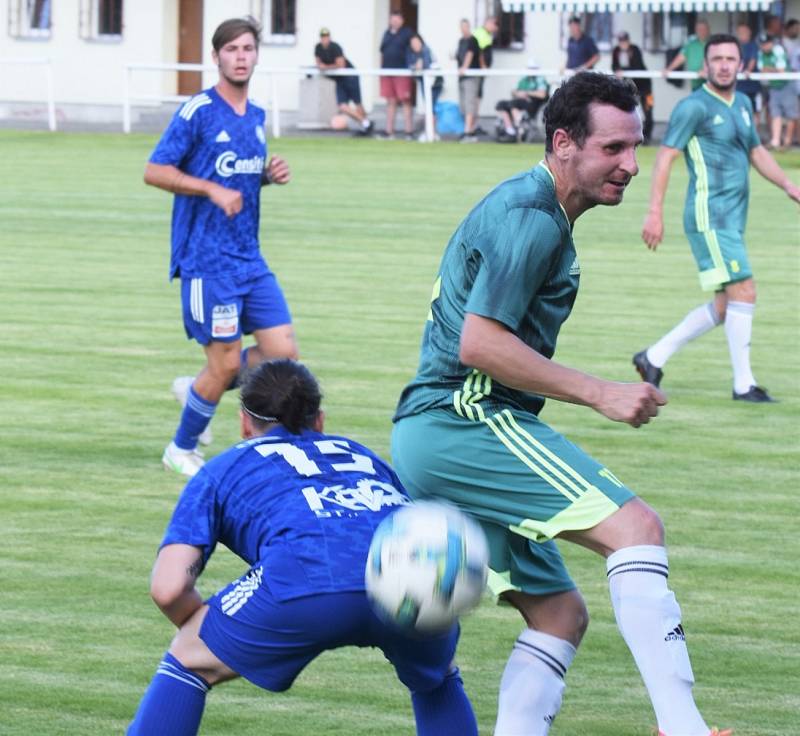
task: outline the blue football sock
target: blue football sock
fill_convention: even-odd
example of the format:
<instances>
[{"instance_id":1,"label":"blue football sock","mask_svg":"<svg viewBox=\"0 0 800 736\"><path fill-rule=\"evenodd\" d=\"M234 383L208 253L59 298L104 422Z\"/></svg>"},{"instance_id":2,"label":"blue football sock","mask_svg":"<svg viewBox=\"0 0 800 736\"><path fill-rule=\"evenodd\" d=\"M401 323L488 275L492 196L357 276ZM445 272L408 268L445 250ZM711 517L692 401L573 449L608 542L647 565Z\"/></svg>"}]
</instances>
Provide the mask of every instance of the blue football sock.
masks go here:
<instances>
[{"instance_id":1,"label":"blue football sock","mask_svg":"<svg viewBox=\"0 0 800 736\"><path fill-rule=\"evenodd\" d=\"M141 701L133 720L126 733L128 736L193 736L198 733L205 703L206 695L210 687L205 680L185 667L170 653L166 653Z\"/></svg>"},{"instance_id":2,"label":"blue football sock","mask_svg":"<svg viewBox=\"0 0 800 736\"><path fill-rule=\"evenodd\" d=\"M455 668L446 677L440 686L430 692L412 692L412 701L417 729L417 736L477 736L478 730L476 719L470 702L464 690L459 670Z\"/></svg>"},{"instance_id":3,"label":"blue football sock","mask_svg":"<svg viewBox=\"0 0 800 736\"><path fill-rule=\"evenodd\" d=\"M229 385L226 390L232 390L238 388L241 384L241 377L248 367L248 353L252 346L242 350L240 358L240 369L239 371Z\"/></svg>"},{"instance_id":4,"label":"blue football sock","mask_svg":"<svg viewBox=\"0 0 800 736\"><path fill-rule=\"evenodd\" d=\"M217 404L207 401L197 394L192 386L189 391L186 404L183 410L180 421L173 440L176 446L185 450L193 450L197 445L199 436L206 428L214 414Z\"/></svg>"}]
</instances>

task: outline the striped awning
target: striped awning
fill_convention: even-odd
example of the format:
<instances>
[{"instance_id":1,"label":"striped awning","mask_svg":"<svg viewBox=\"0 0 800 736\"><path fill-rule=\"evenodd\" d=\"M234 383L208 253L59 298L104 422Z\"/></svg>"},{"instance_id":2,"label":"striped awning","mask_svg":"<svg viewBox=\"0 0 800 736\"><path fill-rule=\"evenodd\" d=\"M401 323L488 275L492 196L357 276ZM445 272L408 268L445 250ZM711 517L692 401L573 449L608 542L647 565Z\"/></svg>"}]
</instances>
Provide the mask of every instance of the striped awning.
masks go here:
<instances>
[{"instance_id":1,"label":"striped awning","mask_svg":"<svg viewBox=\"0 0 800 736\"><path fill-rule=\"evenodd\" d=\"M752 10L770 10L770 0L605 0L578 2L571 0L501 0L504 12L533 11L545 12L550 11L576 13L576 14L602 12L657 12L664 11L687 12L726 12Z\"/></svg>"}]
</instances>

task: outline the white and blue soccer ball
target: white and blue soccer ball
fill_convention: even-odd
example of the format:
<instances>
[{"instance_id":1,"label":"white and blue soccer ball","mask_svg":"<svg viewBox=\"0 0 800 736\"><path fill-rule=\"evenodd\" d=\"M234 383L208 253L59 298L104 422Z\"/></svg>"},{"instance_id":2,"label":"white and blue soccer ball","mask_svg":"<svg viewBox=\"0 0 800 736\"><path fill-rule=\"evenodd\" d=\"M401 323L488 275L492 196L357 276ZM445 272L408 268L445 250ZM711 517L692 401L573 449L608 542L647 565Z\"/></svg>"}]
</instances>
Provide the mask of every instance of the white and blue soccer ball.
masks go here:
<instances>
[{"instance_id":1,"label":"white and blue soccer ball","mask_svg":"<svg viewBox=\"0 0 800 736\"><path fill-rule=\"evenodd\" d=\"M421 502L406 506L384 519L375 531L369 552L365 574L366 590L373 607L380 616L404 628L429 633L446 630L461 616L477 605L486 585L489 555L487 541L479 525L454 507L436 502Z\"/></svg>"}]
</instances>

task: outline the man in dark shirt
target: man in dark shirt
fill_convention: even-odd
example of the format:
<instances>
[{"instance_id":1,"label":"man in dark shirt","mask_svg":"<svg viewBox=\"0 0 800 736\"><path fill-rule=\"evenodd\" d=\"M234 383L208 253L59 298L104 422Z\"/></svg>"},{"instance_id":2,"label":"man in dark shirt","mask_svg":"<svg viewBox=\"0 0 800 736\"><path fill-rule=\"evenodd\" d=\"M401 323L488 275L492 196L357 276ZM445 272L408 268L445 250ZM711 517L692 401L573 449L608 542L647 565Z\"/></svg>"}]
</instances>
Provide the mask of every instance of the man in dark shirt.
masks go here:
<instances>
[{"instance_id":1,"label":"man in dark shirt","mask_svg":"<svg viewBox=\"0 0 800 736\"><path fill-rule=\"evenodd\" d=\"M398 100L402 104L406 139L413 139L413 115L411 99L413 80L410 76L381 76L380 81L380 94L387 100L386 138L394 138L394 126ZM391 11L389 21L389 27L384 33L380 46L381 58L381 69L407 69L406 56L410 40L413 34L410 28L404 27L404 16L398 11Z\"/></svg>"},{"instance_id":2,"label":"man in dark shirt","mask_svg":"<svg viewBox=\"0 0 800 736\"><path fill-rule=\"evenodd\" d=\"M583 33L579 17L573 16L568 20L570 38L567 47L567 58L566 69L576 71L592 69L599 60L600 56L599 51L592 37Z\"/></svg>"},{"instance_id":3,"label":"man in dark shirt","mask_svg":"<svg viewBox=\"0 0 800 736\"><path fill-rule=\"evenodd\" d=\"M750 100L756 116L761 108L761 83L750 78L750 74L758 70L757 66L759 47L752 38L752 31L747 23L740 23L736 30L736 35L741 45L742 67L743 78L737 80L736 89L746 95Z\"/></svg>"},{"instance_id":4,"label":"man in dark shirt","mask_svg":"<svg viewBox=\"0 0 800 736\"><path fill-rule=\"evenodd\" d=\"M367 135L372 131L373 123L368 119L362 104L359 79L357 76L334 76L337 103L340 111L357 122L360 127L360 133ZM314 50L316 65L322 71L354 68L351 62L345 57L341 46L331 40L329 28L321 28L320 33L320 40Z\"/></svg>"},{"instance_id":5,"label":"man in dark shirt","mask_svg":"<svg viewBox=\"0 0 800 736\"><path fill-rule=\"evenodd\" d=\"M629 35L625 30L617 35L617 43L612 52L612 69L620 78L628 71L646 71L642 53L639 47L631 43ZM650 142L653 126L653 113L654 101L652 91L652 81L648 78L636 78L632 80L637 88L643 115L643 136L645 145Z\"/></svg>"}]
</instances>

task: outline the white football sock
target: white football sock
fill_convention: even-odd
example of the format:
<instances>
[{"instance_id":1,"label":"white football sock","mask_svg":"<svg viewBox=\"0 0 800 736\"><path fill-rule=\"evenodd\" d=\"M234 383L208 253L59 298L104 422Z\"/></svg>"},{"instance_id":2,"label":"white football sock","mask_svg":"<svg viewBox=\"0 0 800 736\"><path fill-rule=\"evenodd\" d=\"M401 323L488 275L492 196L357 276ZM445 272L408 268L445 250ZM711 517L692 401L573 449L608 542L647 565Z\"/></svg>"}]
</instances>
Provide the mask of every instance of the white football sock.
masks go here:
<instances>
[{"instance_id":1,"label":"white football sock","mask_svg":"<svg viewBox=\"0 0 800 736\"><path fill-rule=\"evenodd\" d=\"M751 369L750 360L750 345L755 304L743 302L728 301L725 322L725 329L734 376L734 391L741 394L747 392L756 382Z\"/></svg>"},{"instance_id":2,"label":"white football sock","mask_svg":"<svg viewBox=\"0 0 800 736\"><path fill-rule=\"evenodd\" d=\"M688 342L704 334L720 323L718 316L713 303L707 303L696 308L687 314L682 321L647 350L647 357L651 364L658 368L662 368L670 357Z\"/></svg>"},{"instance_id":3,"label":"white football sock","mask_svg":"<svg viewBox=\"0 0 800 736\"><path fill-rule=\"evenodd\" d=\"M640 545L621 549L609 556L607 566L611 598L618 626L637 664L655 711L659 729L669 736L708 736L709 730L693 701L692 688L694 680L681 621L681 612L674 595L667 586L668 566L665 547Z\"/></svg>"},{"instance_id":4,"label":"white football sock","mask_svg":"<svg viewBox=\"0 0 800 736\"><path fill-rule=\"evenodd\" d=\"M501 679L497 720L494 732L495 736L545 736L561 705L565 674L577 650L570 642L542 632L527 629L517 638Z\"/></svg>"}]
</instances>

